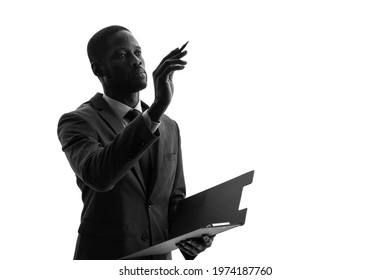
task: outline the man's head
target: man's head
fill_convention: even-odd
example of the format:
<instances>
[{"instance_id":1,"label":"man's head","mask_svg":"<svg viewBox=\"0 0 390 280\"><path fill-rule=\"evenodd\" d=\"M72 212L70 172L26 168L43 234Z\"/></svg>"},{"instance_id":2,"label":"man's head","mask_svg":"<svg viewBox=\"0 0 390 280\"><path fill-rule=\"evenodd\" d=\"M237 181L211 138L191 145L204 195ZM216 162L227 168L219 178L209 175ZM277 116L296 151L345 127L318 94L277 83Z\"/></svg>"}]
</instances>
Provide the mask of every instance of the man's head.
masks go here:
<instances>
[{"instance_id":1,"label":"man's head","mask_svg":"<svg viewBox=\"0 0 390 280\"><path fill-rule=\"evenodd\" d=\"M147 83L147 78L140 46L129 30L125 27L113 25L102 29L92 36L88 43L87 50L92 69L94 73L99 79L104 87L105 91L136 92L145 88Z\"/></svg>"},{"instance_id":2,"label":"man's head","mask_svg":"<svg viewBox=\"0 0 390 280\"><path fill-rule=\"evenodd\" d=\"M113 25L114 26L109 26L102 29L93 35L90 39L88 43L87 48L88 57L90 61L91 65L94 62L100 62L103 54L107 51L107 41L109 36L119 31L124 30L130 32L127 28L121 26Z\"/></svg>"}]
</instances>

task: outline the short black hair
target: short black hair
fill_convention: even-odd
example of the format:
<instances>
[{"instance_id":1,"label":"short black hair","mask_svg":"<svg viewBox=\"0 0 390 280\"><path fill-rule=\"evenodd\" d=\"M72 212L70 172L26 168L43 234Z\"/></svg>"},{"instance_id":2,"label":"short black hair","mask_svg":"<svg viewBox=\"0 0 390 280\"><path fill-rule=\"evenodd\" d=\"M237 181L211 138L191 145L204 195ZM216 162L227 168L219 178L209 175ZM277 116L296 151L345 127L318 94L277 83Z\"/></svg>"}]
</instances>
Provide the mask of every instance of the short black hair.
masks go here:
<instances>
[{"instance_id":1,"label":"short black hair","mask_svg":"<svg viewBox=\"0 0 390 280\"><path fill-rule=\"evenodd\" d=\"M88 56L90 63L97 62L99 62L107 47L106 41L108 36L122 30L128 31L130 32L128 29L122 26L114 25L103 28L92 36L89 41L87 46L87 50Z\"/></svg>"}]
</instances>

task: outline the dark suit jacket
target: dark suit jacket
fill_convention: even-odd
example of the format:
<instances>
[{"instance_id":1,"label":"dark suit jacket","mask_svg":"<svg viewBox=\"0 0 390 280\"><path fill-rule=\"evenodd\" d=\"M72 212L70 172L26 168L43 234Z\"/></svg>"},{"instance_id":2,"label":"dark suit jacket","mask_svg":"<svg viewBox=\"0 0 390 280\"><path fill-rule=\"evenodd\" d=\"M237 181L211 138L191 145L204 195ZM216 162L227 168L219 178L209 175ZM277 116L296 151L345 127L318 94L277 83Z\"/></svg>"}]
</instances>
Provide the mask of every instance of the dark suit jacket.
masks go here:
<instances>
[{"instance_id":1,"label":"dark suit jacket","mask_svg":"<svg viewBox=\"0 0 390 280\"><path fill-rule=\"evenodd\" d=\"M60 118L58 126L58 136L69 163L76 175L77 183L82 192L82 199L84 204L74 259L117 259L134 252L166 240L169 224L178 202L185 197L185 185L183 173L179 130L177 124L167 116L163 115L159 129L152 135L141 116L137 117L125 128L102 97L99 92L89 101L83 104L75 111L65 114ZM147 170L148 176L152 176L154 183L148 188L145 184L138 160L146 150L155 148L156 159L153 170ZM152 259L170 259L170 255L152 256ZM145 110L146 105L142 104Z\"/></svg>"}]
</instances>

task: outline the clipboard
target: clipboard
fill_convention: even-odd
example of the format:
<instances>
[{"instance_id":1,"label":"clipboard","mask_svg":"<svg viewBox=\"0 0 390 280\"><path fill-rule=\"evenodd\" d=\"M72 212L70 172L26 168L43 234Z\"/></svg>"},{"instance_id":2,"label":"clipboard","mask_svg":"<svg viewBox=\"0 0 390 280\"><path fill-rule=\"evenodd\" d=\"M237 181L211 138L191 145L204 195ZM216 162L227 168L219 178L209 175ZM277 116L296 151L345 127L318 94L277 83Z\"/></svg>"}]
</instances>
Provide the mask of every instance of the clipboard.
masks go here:
<instances>
[{"instance_id":1,"label":"clipboard","mask_svg":"<svg viewBox=\"0 0 390 280\"><path fill-rule=\"evenodd\" d=\"M153 255L165 254L177 249L176 244L181 241L190 238L195 238L200 237L205 234L212 236L228 230L236 227L241 225L235 224L237 225L230 225L212 226L204 227L180 236L174 238L150 247L132 254L121 259L129 259Z\"/></svg>"},{"instance_id":2,"label":"clipboard","mask_svg":"<svg viewBox=\"0 0 390 280\"><path fill-rule=\"evenodd\" d=\"M245 224L245 221L247 209L238 210L241 198L243 187L253 182L254 171L250 171L237 177L182 200L178 204L175 215L173 219L167 241L163 242L126 256L120 259L131 259L145 256L165 254L177 249L176 243L189 238L198 238L205 234L212 236Z\"/></svg>"}]
</instances>

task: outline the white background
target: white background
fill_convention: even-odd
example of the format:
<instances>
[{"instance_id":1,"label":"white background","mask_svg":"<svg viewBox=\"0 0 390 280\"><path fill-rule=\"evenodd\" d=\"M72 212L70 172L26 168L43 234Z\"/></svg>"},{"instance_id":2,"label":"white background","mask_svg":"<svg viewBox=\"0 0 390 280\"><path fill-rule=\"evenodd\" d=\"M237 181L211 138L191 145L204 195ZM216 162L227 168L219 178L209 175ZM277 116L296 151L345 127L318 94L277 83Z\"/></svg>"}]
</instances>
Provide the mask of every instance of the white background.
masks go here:
<instances>
[{"instance_id":1,"label":"white background","mask_svg":"<svg viewBox=\"0 0 390 280\"><path fill-rule=\"evenodd\" d=\"M114 24L128 27L142 46L150 83L141 96L148 104L153 100L152 71L168 52L189 40L186 70L175 74L175 96L167 114L178 122L180 126L188 194L193 194L251 170L255 170L254 183L244 188L242 207L248 207L247 222L243 227L219 235L210 249L198 257L190 266L210 269L214 266L271 266L274 274L268 279L389 279L390 248L389 239L390 99L389 95L390 59L390 11L387 1L244 1L9 1L0 5L1 37L0 67L1 75L1 188L1 269L2 279L82 279L129 279L117 274L122 265L135 266L130 262L76 262L72 260L82 206L81 195L56 135L57 121L62 114L72 110L102 89L90 70L86 50L87 41L99 29ZM186 265L175 251L173 262L137 262L137 265L154 266L179 264Z\"/></svg>"}]
</instances>

